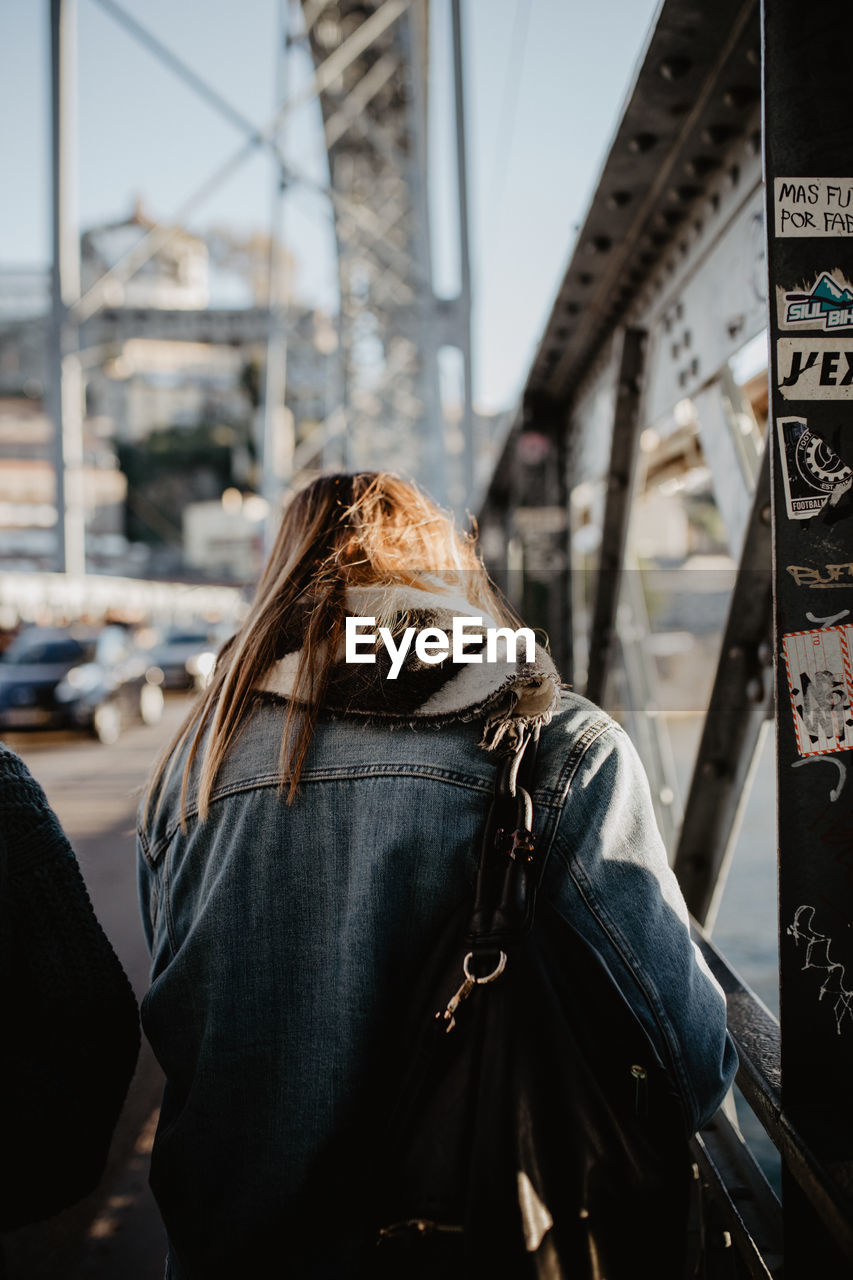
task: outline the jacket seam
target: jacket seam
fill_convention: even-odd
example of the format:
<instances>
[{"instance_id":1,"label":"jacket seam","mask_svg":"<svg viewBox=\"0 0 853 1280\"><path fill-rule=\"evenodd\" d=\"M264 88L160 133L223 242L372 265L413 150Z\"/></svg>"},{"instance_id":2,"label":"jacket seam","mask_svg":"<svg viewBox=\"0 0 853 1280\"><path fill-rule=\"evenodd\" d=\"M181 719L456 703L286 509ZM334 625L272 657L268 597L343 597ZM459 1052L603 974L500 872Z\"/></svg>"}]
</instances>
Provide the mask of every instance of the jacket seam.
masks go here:
<instances>
[{"instance_id":1,"label":"jacket seam","mask_svg":"<svg viewBox=\"0 0 853 1280\"><path fill-rule=\"evenodd\" d=\"M177 936L172 908L171 873L168 852L168 844L171 844L171 839L164 850L165 854L162 871L163 881L162 905L166 926L166 933L172 959L176 954L178 949Z\"/></svg>"},{"instance_id":2,"label":"jacket seam","mask_svg":"<svg viewBox=\"0 0 853 1280\"><path fill-rule=\"evenodd\" d=\"M586 904L589 911L627 966L643 995L658 1027L667 1050L667 1057L676 1079L680 1082L682 1095L689 1112L690 1122L692 1126L698 1113L698 1104L677 1048L677 1040L665 1009L659 1000L653 985L648 982L645 969L631 946L605 906L601 902L579 860L566 854L557 844L556 853L563 861L570 877L576 885L581 898Z\"/></svg>"},{"instance_id":3,"label":"jacket seam","mask_svg":"<svg viewBox=\"0 0 853 1280\"><path fill-rule=\"evenodd\" d=\"M352 781L381 777L429 778L462 789L488 795L492 793L494 785L493 780L478 778L473 775L456 773L431 766L422 767L402 766L396 762L385 765L372 765L356 770L350 766L302 774L299 786L332 781ZM217 789L211 796L211 805L235 795L280 787L282 780L281 773L254 776ZM176 818L159 839L149 844L140 830L140 839L146 859L151 866L156 866L181 826L181 818ZM198 801L190 801L186 809L186 819L195 818L198 813ZM554 798L545 802L549 808L560 808Z\"/></svg>"},{"instance_id":4,"label":"jacket seam","mask_svg":"<svg viewBox=\"0 0 853 1280\"><path fill-rule=\"evenodd\" d=\"M564 810L573 777L591 746L609 729L618 727L610 717L602 717L592 722L575 740L558 775L556 789L550 791L550 800L544 801L550 811L541 835L543 854L543 873L552 849L559 825L559 820ZM542 803L539 792L534 791L534 808Z\"/></svg>"},{"instance_id":5,"label":"jacket seam","mask_svg":"<svg viewBox=\"0 0 853 1280\"><path fill-rule=\"evenodd\" d=\"M156 859L152 857L150 846L146 833L140 824L137 828L137 835L142 854L149 866L153 868L156 864Z\"/></svg>"}]
</instances>

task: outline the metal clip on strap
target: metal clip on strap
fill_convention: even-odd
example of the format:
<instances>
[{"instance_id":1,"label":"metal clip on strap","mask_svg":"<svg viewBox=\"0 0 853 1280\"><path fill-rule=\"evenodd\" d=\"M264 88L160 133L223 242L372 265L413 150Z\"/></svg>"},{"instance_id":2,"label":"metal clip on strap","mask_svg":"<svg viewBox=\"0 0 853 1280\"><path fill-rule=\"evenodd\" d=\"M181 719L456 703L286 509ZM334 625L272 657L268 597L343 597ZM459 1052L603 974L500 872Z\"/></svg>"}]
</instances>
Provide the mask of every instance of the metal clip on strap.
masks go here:
<instances>
[{"instance_id":1,"label":"metal clip on strap","mask_svg":"<svg viewBox=\"0 0 853 1280\"><path fill-rule=\"evenodd\" d=\"M474 955L486 965L489 957L504 952L528 932L532 924L535 905L535 895L541 873L540 860L536 860L531 787L538 736L538 731L525 736L515 754L501 762L495 781L495 792L483 839L476 883L474 904L465 938Z\"/></svg>"}]
</instances>

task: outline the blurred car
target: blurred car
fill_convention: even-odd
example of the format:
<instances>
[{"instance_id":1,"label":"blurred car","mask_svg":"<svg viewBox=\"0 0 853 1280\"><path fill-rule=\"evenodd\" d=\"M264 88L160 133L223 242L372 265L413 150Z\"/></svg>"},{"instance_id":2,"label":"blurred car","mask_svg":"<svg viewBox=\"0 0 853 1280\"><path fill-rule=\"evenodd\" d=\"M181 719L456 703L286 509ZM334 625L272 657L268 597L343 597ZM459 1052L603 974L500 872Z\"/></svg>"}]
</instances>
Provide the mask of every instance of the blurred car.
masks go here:
<instances>
[{"instance_id":1,"label":"blurred car","mask_svg":"<svg viewBox=\"0 0 853 1280\"><path fill-rule=\"evenodd\" d=\"M66 728L86 730L107 744L117 741L123 725L134 720L155 725L164 711L160 674L144 653L135 648L131 635L121 626L107 626L99 632L80 632L75 629L32 627L23 630L0 657L0 731L46 728Z\"/></svg>"},{"instance_id":2,"label":"blurred car","mask_svg":"<svg viewBox=\"0 0 853 1280\"><path fill-rule=\"evenodd\" d=\"M218 643L209 631L175 628L167 631L159 643L155 644L149 652L149 661L162 672L164 690L185 690L205 688L209 682L215 665Z\"/></svg>"}]
</instances>

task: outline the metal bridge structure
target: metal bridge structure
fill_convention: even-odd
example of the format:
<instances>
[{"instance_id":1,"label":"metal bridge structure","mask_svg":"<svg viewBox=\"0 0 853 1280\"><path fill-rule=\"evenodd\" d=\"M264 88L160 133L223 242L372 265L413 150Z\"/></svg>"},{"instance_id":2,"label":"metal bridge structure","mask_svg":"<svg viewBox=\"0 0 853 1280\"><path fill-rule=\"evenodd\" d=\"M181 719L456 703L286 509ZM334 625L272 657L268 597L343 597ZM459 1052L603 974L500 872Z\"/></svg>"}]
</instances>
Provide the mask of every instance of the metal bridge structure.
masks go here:
<instances>
[{"instance_id":1,"label":"metal bridge structure","mask_svg":"<svg viewBox=\"0 0 853 1280\"><path fill-rule=\"evenodd\" d=\"M741 1057L737 1086L781 1157L781 1198L769 1184L725 1111L694 1141L697 1181L702 1186L701 1255L695 1275L839 1277L853 1274L853 796L847 774L853 748L849 643L853 635L853 340L853 128L816 73L834 47L848 47L853 28L849 6L818 0L805 12L790 0L665 1L662 7L531 368L513 425L479 517L493 572L530 623L544 627L565 677L623 720L643 756L662 833L695 923L697 941L728 995L730 1029ZM681 753L674 748L661 671L678 656L662 649L653 619L675 599L695 605L714 572L688 569L672 546L651 554L640 527L643 504L666 488L689 495L697 480L712 492L730 559L716 664L691 772L680 786ZM747 799L760 739L776 723L780 1017L778 1021L731 968L708 937Z\"/></svg>"},{"instance_id":2,"label":"metal bridge structure","mask_svg":"<svg viewBox=\"0 0 853 1280\"><path fill-rule=\"evenodd\" d=\"M49 333L50 415L55 425L59 569L79 576L85 572L85 525L82 494L82 382L97 353L133 337L234 344L263 341L267 349L256 440L264 495L274 510L287 490L320 468L389 466L413 477L461 513L470 505L474 474L470 355L470 289L460 0L451 0L456 155L452 165L457 198L460 272L456 297L438 297L433 286L428 191L429 0L303 0L279 0L275 57L278 104L274 115L262 124L246 118L219 87L209 83L115 0L92 0L221 116L239 129L245 140L182 204L170 219L151 224L133 247L81 294L78 231L74 211L75 43L77 0L49 0L51 41L52 207L53 255ZM318 189L329 199L337 251L339 291L337 387L324 421L299 440L285 409L290 328L284 221L286 192L296 184L319 186L290 163L286 130L293 111L313 98L320 103L330 182ZM114 305L124 285L175 237L211 196L259 148L269 156L272 171L267 306L245 310L171 311ZM457 351L462 375L451 409L457 446L448 458L448 396L441 391L440 356L448 349ZM299 46L309 50L314 72L309 85L293 88L292 53Z\"/></svg>"}]
</instances>

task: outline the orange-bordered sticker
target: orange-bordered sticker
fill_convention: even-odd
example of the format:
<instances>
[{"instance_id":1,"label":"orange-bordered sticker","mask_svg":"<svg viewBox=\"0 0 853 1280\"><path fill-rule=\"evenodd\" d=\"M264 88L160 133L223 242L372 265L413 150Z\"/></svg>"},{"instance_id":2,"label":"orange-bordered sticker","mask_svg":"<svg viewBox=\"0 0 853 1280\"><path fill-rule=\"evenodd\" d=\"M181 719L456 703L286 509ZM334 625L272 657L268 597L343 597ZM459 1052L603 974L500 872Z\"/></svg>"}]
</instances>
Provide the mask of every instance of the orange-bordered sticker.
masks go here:
<instances>
[{"instance_id":1,"label":"orange-bordered sticker","mask_svg":"<svg viewBox=\"0 0 853 1280\"><path fill-rule=\"evenodd\" d=\"M850 658L853 647L853 624L785 634L782 641L798 751L802 757L853 749L853 663Z\"/></svg>"}]
</instances>

